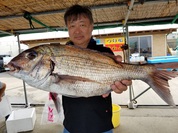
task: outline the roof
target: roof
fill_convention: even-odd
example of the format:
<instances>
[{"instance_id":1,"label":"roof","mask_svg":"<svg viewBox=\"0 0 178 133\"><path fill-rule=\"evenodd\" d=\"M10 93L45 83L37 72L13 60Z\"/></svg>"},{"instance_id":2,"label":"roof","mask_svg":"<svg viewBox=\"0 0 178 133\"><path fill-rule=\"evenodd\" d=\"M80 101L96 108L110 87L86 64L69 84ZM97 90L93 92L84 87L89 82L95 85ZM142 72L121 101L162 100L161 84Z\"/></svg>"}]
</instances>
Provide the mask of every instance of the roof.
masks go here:
<instances>
[{"instance_id":1,"label":"roof","mask_svg":"<svg viewBox=\"0 0 178 133\"><path fill-rule=\"evenodd\" d=\"M177 0L132 0L131 2L128 0L68 0L10 0L4 0L0 2L0 37L3 36L15 34L21 34L42 32L51 31L66 30L63 18L65 10L72 5L77 4L88 6L91 8L93 15L95 26L95 28L99 28L121 26L127 22L128 25L143 25L171 23L178 23L178 4ZM32 26L27 18L31 17Z\"/></svg>"}]
</instances>

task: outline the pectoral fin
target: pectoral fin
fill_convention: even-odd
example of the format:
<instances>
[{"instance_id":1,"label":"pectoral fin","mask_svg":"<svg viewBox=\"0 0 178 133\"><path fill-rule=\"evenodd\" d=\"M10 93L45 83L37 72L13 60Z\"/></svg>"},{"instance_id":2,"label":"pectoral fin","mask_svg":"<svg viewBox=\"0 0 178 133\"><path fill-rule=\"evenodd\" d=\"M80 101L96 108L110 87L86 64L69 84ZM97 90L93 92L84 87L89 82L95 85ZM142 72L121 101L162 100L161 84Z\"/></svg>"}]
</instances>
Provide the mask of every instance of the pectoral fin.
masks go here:
<instances>
[{"instance_id":1,"label":"pectoral fin","mask_svg":"<svg viewBox=\"0 0 178 133\"><path fill-rule=\"evenodd\" d=\"M54 74L50 76L52 77L51 78L53 83L51 83L53 87L51 87L52 92L58 93L66 96L75 98L76 97L87 97L91 96L91 92L93 91L93 87L97 88L101 87L102 83L98 82L95 81L90 79L76 76L62 75ZM92 89L89 89L90 88Z\"/></svg>"}]
</instances>

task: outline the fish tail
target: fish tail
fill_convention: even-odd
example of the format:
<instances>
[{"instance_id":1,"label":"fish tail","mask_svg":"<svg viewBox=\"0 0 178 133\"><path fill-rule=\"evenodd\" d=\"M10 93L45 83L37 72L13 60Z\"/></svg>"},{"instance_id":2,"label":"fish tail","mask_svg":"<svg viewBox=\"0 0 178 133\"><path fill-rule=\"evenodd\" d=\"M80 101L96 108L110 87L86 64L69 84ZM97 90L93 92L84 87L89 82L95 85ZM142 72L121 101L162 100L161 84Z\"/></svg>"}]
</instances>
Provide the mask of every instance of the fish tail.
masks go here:
<instances>
[{"instance_id":1,"label":"fish tail","mask_svg":"<svg viewBox=\"0 0 178 133\"><path fill-rule=\"evenodd\" d=\"M154 68L155 68L153 72L149 74L149 78L146 79L146 81L155 92L168 104L172 106L175 106L175 104L172 97L169 87L169 83L168 82L169 80L178 76L178 71L174 71L178 68L178 63L166 63L162 64L154 64Z\"/></svg>"}]
</instances>

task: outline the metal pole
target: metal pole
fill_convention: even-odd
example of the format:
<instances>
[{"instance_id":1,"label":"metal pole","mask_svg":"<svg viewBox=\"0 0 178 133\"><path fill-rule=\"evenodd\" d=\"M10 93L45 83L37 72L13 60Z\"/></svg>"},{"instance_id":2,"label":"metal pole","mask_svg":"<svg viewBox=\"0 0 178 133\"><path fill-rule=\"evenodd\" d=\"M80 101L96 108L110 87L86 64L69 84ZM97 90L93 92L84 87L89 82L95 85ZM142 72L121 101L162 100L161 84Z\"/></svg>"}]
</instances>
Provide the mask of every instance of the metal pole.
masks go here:
<instances>
[{"instance_id":1,"label":"metal pole","mask_svg":"<svg viewBox=\"0 0 178 133\"><path fill-rule=\"evenodd\" d=\"M124 25L125 26L126 26L129 16L134 4L134 0L131 0L128 10L128 11L125 18Z\"/></svg>"},{"instance_id":2,"label":"metal pole","mask_svg":"<svg viewBox=\"0 0 178 133\"><path fill-rule=\"evenodd\" d=\"M124 26L123 24L123 29L125 40L125 44L129 45L128 46L128 48L129 49L125 50L124 55L125 53L125 60L124 58L125 62L130 63L130 57L129 42L129 33L128 26L126 23ZM129 87L129 99L128 108L132 109L136 108L136 105L133 100L132 100L134 96L133 94L134 92L133 87L131 84Z\"/></svg>"},{"instance_id":3,"label":"metal pole","mask_svg":"<svg viewBox=\"0 0 178 133\"><path fill-rule=\"evenodd\" d=\"M130 54L129 41L129 34L128 25L126 23L125 27L126 33L126 43L128 46L128 48L126 52L127 52L126 54L127 56L126 55L127 59L126 59L129 64L130 62Z\"/></svg>"},{"instance_id":4,"label":"metal pole","mask_svg":"<svg viewBox=\"0 0 178 133\"><path fill-rule=\"evenodd\" d=\"M134 101L143 94L148 91L151 87L149 87L146 89L138 95L132 99L129 100Z\"/></svg>"},{"instance_id":5,"label":"metal pole","mask_svg":"<svg viewBox=\"0 0 178 133\"><path fill-rule=\"evenodd\" d=\"M24 92L25 100L25 107L28 107L28 102L27 95L25 82L23 81ZM17 34L18 47L19 49L18 50L20 54L21 52L21 48L20 43L19 34Z\"/></svg>"},{"instance_id":6,"label":"metal pole","mask_svg":"<svg viewBox=\"0 0 178 133\"><path fill-rule=\"evenodd\" d=\"M126 37L126 44L128 44L128 48L126 52L127 52L126 55L127 64L128 63L130 63L130 55L129 42L129 34L128 25L127 24L123 27L125 27ZM130 101L128 105L128 106L130 109L134 109L135 107L135 106L132 100L134 96L133 95L134 92L133 87L131 84L129 87L129 93Z\"/></svg>"}]
</instances>

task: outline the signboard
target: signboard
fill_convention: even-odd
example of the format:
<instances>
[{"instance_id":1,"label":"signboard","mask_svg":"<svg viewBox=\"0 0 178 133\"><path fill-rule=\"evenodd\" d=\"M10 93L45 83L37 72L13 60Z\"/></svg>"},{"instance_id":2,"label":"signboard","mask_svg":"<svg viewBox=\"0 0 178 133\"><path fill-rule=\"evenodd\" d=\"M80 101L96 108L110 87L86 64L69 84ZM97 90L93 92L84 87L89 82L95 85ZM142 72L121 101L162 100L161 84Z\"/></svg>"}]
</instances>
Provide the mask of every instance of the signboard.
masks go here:
<instances>
[{"instance_id":1,"label":"signboard","mask_svg":"<svg viewBox=\"0 0 178 133\"><path fill-rule=\"evenodd\" d=\"M105 41L105 47L108 47L114 52L122 51L121 46L125 44L125 42L124 37L118 37L116 38L106 38Z\"/></svg>"}]
</instances>

